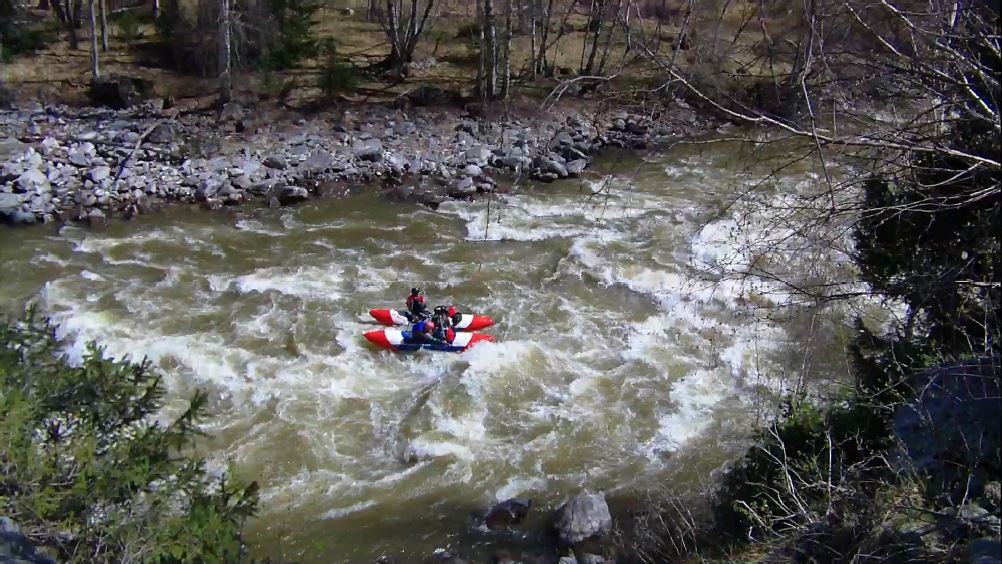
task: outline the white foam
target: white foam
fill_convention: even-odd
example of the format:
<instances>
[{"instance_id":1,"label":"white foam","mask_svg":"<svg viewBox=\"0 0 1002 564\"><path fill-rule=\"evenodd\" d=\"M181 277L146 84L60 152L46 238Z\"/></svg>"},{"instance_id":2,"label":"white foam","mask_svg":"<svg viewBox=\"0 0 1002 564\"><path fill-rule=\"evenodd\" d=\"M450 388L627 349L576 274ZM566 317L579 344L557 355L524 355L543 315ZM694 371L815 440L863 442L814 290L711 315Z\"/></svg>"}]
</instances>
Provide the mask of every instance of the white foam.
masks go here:
<instances>
[{"instance_id":1,"label":"white foam","mask_svg":"<svg viewBox=\"0 0 1002 564\"><path fill-rule=\"evenodd\" d=\"M367 500L347 507L331 509L322 515L321 519L325 520L336 519L371 508L376 506L378 504L373 500Z\"/></svg>"},{"instance_id":2,"label":"white foam","mask_svg":"<svg viewBox=\"0 0 1002 564\"><path fill-rule=\"evenodd\" d=\"M340 269L332 266L327 268L311 267L303 267L295 269L280 267L263 268L246 275L240 276L225 284L218 280L212 282L215 287L228 287L232 282L240 293L256 292L261 293L276 292L297 297L330 300L339 299L342 295L339 287L342 281Z\"/></svg>"},{"instance_id":3,"label":"white foam","mask_svg":"<svg viewBox=\"0 0 1002 564\"><path fill-rule=\"evenodd\" d=\"M508 479L503 486L496 490L494 496L495 500L499 502L507 500L529 492L546 492L548 481L544 478L536 476L531 477L513 476Z\"/></svg>"},{"instance_id":4,"label":"white foam","mask_svg":"<svg viewBox=\"0 0 1002 564\"><path fill-rule=\"evenodd\" d=\"M684 446L687 441L702 434L712 421L714 413L714 407L725 398L733 394L733 383L720 378L719 372L707 370L695 370L671 387L670 397L677 407L675 411L661 415L658 420L659 428L656 436L647 446L652 455L662 452L675 452Z\"/></svg>"}]
</instances>

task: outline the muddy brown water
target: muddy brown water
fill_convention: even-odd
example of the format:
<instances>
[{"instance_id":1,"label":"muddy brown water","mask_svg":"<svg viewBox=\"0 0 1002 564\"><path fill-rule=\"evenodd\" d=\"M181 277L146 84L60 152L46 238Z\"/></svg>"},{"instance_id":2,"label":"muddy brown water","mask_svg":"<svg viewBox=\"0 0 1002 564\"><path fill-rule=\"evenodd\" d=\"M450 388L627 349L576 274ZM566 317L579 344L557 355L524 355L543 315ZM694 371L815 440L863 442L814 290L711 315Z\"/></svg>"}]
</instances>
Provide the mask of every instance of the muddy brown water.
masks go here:
<instances>
[{"instance_id":1,"label":"muddy brown water","mask_svg":"<svg viewBox=\"0 0 1002 564\"><path fill-rule=\"evenodd\" d=\"M298 562L369 562L384 554L415 562L439 547L478 557L500 546L537 548L547 542L536 533L490 533L477 529L471 517L497 501L518 495L536 500L530 531L542 529L548 511L583 488L610 492L612 500L637 500L668 477L699 480L744 444L751 423L800 377L829 378L843 373L844 312L779 307L788 298L775 284L722 277L723 273L756 259L756 223L741 220L751 209L729 205L735 194L762 179L770 164L745 144L720 144L707 149L679 148L667 154L603 157L586 178L536 186L523 183L505 198L444 205L439 211L386 202L372 189L283 209L236 209L229 215L178 207L96 232L73 227L8 230L0 243L0 306L11 312L32 301L60 322L71 357L95 339L115 355L147 356L166 374L171 399L164 415L169 417L197 387L210 391L212 415L203 424L212 437L200 447L218 469L231 460L240 476L262 484L261 511L246 532L251 556ZM422 286L430 300L493 316L496 341L458 354L394 354L374 349L360 335L373 327L368 308L400 306L412 285ZM810 189L817 175L807 162L788 168L756 190L767 200ZM807 246L773 249L791 276L818 269L819 255ZM822 259L836 268L841 257Z\"/></svg>"}]
</instances>

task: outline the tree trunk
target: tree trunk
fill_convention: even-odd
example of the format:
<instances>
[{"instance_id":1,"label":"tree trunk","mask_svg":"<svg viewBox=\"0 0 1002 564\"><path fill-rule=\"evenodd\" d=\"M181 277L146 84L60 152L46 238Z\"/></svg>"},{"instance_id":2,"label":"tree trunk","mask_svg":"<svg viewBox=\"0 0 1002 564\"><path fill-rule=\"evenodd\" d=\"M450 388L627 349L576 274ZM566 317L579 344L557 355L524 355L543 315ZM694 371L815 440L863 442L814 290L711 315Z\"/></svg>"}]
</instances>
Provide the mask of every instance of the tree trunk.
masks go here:
<instances>
[{"instance_id":1,"label":"tree trunk","mask_svg":"<svg viewBox=\"0 0 1002 564\"><path fill-rule=\"evenodd\" d=\"M159 16L160 14L160 0L153 0L152 13L152 15L155 21Z\"/></svg>"},{"instance_id":2,"label":"tree trunk","mask_svg":"<svg viewBox=\"0 0 1002 564\"><path fill-rule=\"evenodd\" d=\"M613 13L613 21L608 28L607 34L601 58L599 62L596 74L601 75L605 72L606 65L614 31L617 26L617 21L622 8L622 0L619 0Z\"/></svg>"},{"instance_id":3,"label":"tree trunk","mask_svg":"<svg viewBox=\"0 0 1002 564\"><path fill-rule=\"evenodd\" d=\"M537 19L538 15L537 10L538 0L532 0L531 7L530 22L531 32L530 54L529 61L531 77L533 81L536 79L537 69L536 61L537 37Z\"/></svg>"},{"instance_id":4,"label":"tree trunk","mask_svg":"<svg viewBox=\"0 0 1002 564\"><path fill-rule=\"evenodd\" d=\"M512 12L512 0L506 0L505 29L505 39L503 57L503 78L501 90L501 96L505 101L508 97L510 88L511 68L511 47L513 31L512 28L513 23Z\"/></svg>"},{"instance_id":5,"label":"tree trunk","mask_svg":"<svg viewBox=\"0 0 1002 564\"><path fill-rule=\"evenodd\" d=\"M106 0L99 0L100 18L101 46L102 53L108 51L107 22L106 5Z\"/></svg>"},{"instance_id":6,"label":"tree trunk","mask_svg":"<svg viewBox=\"0 0 1002 564\"><path fill-rule=\"evenodd\" d=\"M391 65L397 67L403 64L402 58L400 34L400 18L397 6L396 0L387 0L386 29L390 44L391 51L390 56Z\"/></svg>"},{"instance_id":7,"label":"tree trunk","mask_svg":"<svg viewBox=\"0 0 1002 564\"><path fill-rule=\"evenodd\" d=\"M496 28L494 6L494 0L484 0L484 22L485 44L481 47L486 49L487 54L486 77L486 99L494 99L497 93L498 57L496 35Z\"/></svg>"},{"instance_id":8,"label":"tree trunk","mask_svg":"<svg viewBox=\"0 0 1002 564\"><path fill-rule=\"evenodd\" d=\"M50 4L49 0L39 0L39 2L37 8L40 10L48 11L50 8Z\"/></svg>"},{"instance_id":9,"label":"tree trunk","mask_svg":"<svg viewBox=\"0 0 1002 564\"><path fill-rule=\"evenodd\" d=\"M552 15L554 4L554 0L549 0L548 5L543 20L543 29L540 43L538 47L539 48L538 57L534 63L535 69L539 72L543 71L546 64L546 57L547 41L549 34L549 29L552 22Z\"/></svg>"},{"instance_id":10,"label":"tree trunk","mask_svg":"<svg viewBox=\"0 0 1002 564\"><path fill-rule=\"evenodd\" d=\"M478 60L476 84L476 89L481 98L486 98L486 89L485 84L486 80L487 52L485 48L485 34L483 22L483 4L484 0L477 0L476 5L476 17L478 33Z\"/></svg>"},{"instance_id":11,"label":"tree trunk","mask_svg":"<svg viewBox=\"0 0 1002 564\"><path fill-rule=\"evenodd\" d=\"M95 7L95 0L89 0L89 13L90 25L91 47L91 65L92 79L96 81L100 76L98 53L98 48L97 21Z\"/></svg>"},{"instance_id":12,"label":"tree trunk","mask_svg":"<svg viewBox=\"0 0 1002 564\"><path fill-rule=\"evenodd\" d=\"M229 0L220 0L219 26L218 41L218 57L217 61L219 73L220 87L220 95L219 99L221 104L228 103L232 98L231 69L230 4Z\"/></svg>"},{"instance_id":13,"label":"tree trunk","mask_svg":"<svg viewBox=\"0 0 1002 564\"><path fill-rule=\"evenodd\" d=\"M74 7L70 0L65 0L64 10L66 17L65 22L67 27L69 44L71 50L77 50L79 46L78 38L76 30L77 28Z\"/></svg>"}]
</instances>

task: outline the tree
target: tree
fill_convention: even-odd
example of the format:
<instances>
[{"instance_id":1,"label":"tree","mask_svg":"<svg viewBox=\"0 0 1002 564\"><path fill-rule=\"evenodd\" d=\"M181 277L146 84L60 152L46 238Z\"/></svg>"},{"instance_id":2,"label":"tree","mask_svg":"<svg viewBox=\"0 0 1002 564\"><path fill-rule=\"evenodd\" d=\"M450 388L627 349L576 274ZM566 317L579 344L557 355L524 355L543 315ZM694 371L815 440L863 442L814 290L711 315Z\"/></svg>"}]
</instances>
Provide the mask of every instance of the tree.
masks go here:
<instances>
[{"instance_id":1,"label":"tree","mask_svg":"<svg viewBox=\"0 0 1002 564\"><path fill-rule=\"evenodd\" d=\"M106 0L99 0L100 18L101 46L102 52L107 52L108 48L107 19Z\"/></svg>"},{"instance_id":2,"label":"tree","mask_svg":"<svg viewBox=\"0 0 1002 564\"><path fill-rule=\"evenodd\" d=\"M230 4L229 0L220 0L219 7L217 64L220 87L219 101L221 105L227 103L232 99L231 67L231 39Z\"/></svg>"},{"instance_id":3,"label":"tree","mask_svg":"<svg viewBox=\"0 0 1002 564\"><path fill-rule=\"evenodd\" d=\"M89 0L88 8L90 23L91 49L91 71L93 80L100 78L99 65L98 44L97 25L96 21L95 0Z\"/></svg>"},{"instance_id":4,"label":"tree","mask_svg":"<svg viewBox=\"0 0 1002 564\"><path fill-rule=\"evenodd\" d=\"M79 364L70 364L64 356L53 326L29 312L24 319L0 322L0 476L0 513L18 522L34 543L56 552L60 561L87 562L128 562L238 561L241 551L240 531L244 520L256 511L257 484L243 485L226 474L216 478L206 470L203 461L186 453L200 432L195 424L206 408L206 395L198 391L179 418L165 424L156 420L164 403L164 383L149 363L109 359L92 343Z\"/></svg>"},{"instance_id":5,"label":"tree","mask_svg":"<svg viewBox=\"0 0 1002 564\"><path fill-rule=\"evenodd\" d=\"M386 0L386 9L381 21L390 45L390 53L382 63L385 67L399 71L403 70L406 64L412 62L415 48L429 22L436 0L404 0L400 2L396 0Z\"/></svg>"}]
</instances>

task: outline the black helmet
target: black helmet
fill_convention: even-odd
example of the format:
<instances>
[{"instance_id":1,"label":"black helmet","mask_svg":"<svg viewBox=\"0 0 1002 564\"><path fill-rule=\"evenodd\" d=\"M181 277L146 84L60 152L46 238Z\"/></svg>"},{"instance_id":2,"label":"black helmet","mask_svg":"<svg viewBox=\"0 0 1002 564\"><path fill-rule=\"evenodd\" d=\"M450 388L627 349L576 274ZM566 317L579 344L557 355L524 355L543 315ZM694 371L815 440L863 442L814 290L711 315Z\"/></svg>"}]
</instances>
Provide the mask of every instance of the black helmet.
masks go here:
<instances>
[{"instance_id":1,"label":"black helmet","mask_svg":"<svg viewBox=\"0 0 1002 564\"><path fill-rule=\"evenodd\" d=\"M436 306L434 309L434 313L437 314L446 314L448 309L444 306L439 305L441 306Z\"/></svg>"},{"instance_id":2,"label":"black helmet","mask_svg":"<svg viewBox=\"0 0 1002 564\"><path fill-rule=\"evenodd\" d=\"M421 292L420 288L416 287L412 287L410 291L410 292L412 296L416 296L420 294Z\"/></svg>"}]
</instances>

